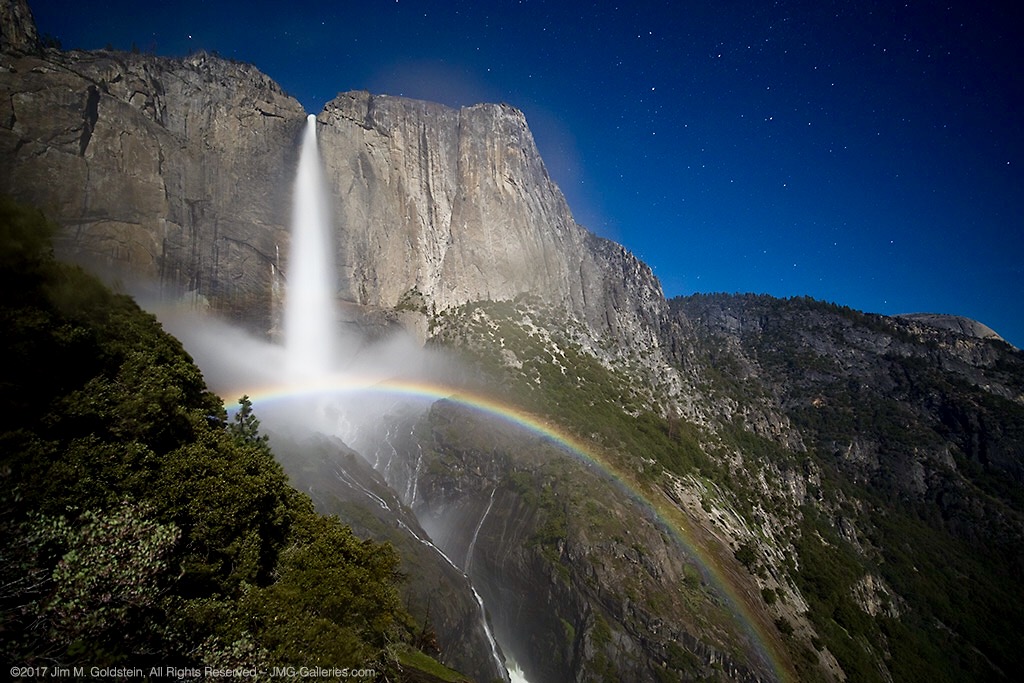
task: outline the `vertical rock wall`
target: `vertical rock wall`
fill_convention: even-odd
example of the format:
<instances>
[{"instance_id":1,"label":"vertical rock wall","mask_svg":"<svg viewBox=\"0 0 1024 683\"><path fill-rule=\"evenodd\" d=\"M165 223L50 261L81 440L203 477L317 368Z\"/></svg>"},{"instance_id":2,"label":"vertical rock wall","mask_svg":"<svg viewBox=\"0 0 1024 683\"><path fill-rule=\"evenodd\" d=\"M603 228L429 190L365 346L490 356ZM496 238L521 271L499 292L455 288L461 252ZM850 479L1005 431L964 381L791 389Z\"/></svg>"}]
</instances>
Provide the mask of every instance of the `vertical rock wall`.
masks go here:
<instances>
[{"instance_id":1,"label":"vertical rock wall","mask_svg":"<svg viewBox=\"0 0 1024 683\"><path fill-rule=\"evenodd\" d=\"M611 332L630 339L644 336L643 326L661 314L664 304L660 286L648 267L619 246L593 235L575 223L564 198L547 173L522 113L507 105L482 104L457 110L437 104L359 92L341 93L319 114L321 150L334 199L343 297L362 304L391 307L414 291L439 311L474 300L507 300L522 294L534 294L585 321L598 333Z\"/></svg>"},{"instance_id":2,"label":"vertical rock wall","mask_svg":"<svg viewBox=\"0 0 1024 683\"><path fill-rule=\"evenodd\" d=\"M264 329L269 326L273 272L287 246L291 186L304 112L299 104L255 68L200 54L181 60L114 52L63 52L51 50L30 54L0 55L0 159L6 172L0 176L0 191L37 205L62 226L57 248L65 256L128 276L157 282L165 293L176 296L188 293L211 300L221 309Z\"/></svg>"}]
</instances>

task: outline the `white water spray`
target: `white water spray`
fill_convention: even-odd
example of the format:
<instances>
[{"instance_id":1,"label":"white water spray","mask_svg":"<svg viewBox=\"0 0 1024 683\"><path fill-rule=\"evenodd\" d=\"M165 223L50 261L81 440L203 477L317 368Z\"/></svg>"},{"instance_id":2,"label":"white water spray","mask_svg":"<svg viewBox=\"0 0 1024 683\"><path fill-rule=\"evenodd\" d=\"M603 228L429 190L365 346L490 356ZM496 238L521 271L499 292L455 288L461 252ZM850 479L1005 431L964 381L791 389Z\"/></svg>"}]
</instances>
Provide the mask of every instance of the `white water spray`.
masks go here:
<instances>
[{"instance_id":1,"label":"white water spray","mask_svg":"<svg viewBox=\"0 0 1024 683\"><path fill-rule=\"evenodd\" d=\"M292 381L325 375L333 369L333 355L336 349L334 304L335 286L334 275L333 244L328 207L317 142L316 117L310 113L303 139L293 197L291 245L288 264L285 316L286 369Z\"/></svg>"}]
</instances>

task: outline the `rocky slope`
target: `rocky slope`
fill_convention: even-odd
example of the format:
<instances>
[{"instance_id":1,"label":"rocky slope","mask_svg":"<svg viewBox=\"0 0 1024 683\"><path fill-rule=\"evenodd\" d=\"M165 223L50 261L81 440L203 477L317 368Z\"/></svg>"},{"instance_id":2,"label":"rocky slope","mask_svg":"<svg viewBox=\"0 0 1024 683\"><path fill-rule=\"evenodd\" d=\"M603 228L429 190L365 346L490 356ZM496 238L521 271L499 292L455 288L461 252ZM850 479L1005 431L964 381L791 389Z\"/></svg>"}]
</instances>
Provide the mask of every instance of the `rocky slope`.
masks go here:
<instances>
[{"instance_id":1,"label":"rocky slope","mask_svg":"<svg viewBox=\"0 0 1024 683\"><path fill-rule=\"evenodd\" d=\"M845 676L857 680L941 680L1002 678L1020 666L1017 625L1024 616L1014 595L1024 566L1024 353L999 340L912 319L879 317L808 299L714 295L673 300L671 331L687 350L686 361L703 365L705 393L717 404L737 408L721 422L717 438L730 459L730 490L715 496L717 508L738 512L737 520L718 524L738 548L771 605L797 632L811 628L819 651L834 654Z\"/></svg>"},{"instance_id":2,"label":"rocky slope","mask_svg":"<svg viewBox=\"0 0 1024 683\"><path fill-rule=\"evenodd\" d=\"M408 578L403 587L404 606L424 628L416 645L476 681L501 680L505 674L497 662L483 626L485 615L475 598L465 573L443 557L413 513L362 456L338 440L320 435L270 432L276 458L281 462L293 486L309 494L321 513L334 515L345 521L359 536L388 542L400 553L402 574Z\"/></svg>"},{"instance_id":3,"label":"rocky slope","mask_svg":"<svg viewBox=\"0 0 1024 683\"><path fill-rule=\"evenodd\" d=\"M532 682L651 680L768 680L775 673L751 646L741 626L721 601L720 588L707 584L698 560L682 550L664 523L638 510L637 502L591 464L579 462L554 445L514 427L500 427L460 406L438 402L420 426L419 445L425 452L424 475L420 478L415 508L427 531L468 572L489 607L499 640Z\"/></svg>"}]
</instances>

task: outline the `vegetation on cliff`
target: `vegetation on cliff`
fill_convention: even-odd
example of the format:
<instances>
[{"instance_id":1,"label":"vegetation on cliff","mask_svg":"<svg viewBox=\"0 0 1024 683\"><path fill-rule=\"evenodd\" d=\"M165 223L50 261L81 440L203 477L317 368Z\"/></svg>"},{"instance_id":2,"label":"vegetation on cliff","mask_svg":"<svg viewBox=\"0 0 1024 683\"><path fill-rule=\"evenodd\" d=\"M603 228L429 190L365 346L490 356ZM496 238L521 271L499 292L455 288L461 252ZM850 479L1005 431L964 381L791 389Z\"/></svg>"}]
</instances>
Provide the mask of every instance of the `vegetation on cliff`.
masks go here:
<instances>
[{"instance_id":1,"label":"vegetation on cliff","mask_svg":"<svg viewBox=\"0 0 1024 683\"><path fill-rule=\"evenodd\" d=\"M1021 459L1024 440L1024 355L999 340L976 339L804 298L788 300L755 296L699 295L671 302L673 313L666 330L666 347L679 350L678 366L692 378L691 395L706 408L707 421L699 425L671 415L665 395L627 368L608 368L580 343L572 323L531 299L470 304L434 317L434 341L461 348L509 402L544 416L603 448L613 467L672 492L674 482L700 497L695 514L717 530L759 587L765 613L772 615L801 680L830 679L840 671L850 680L953 680L998 678L1020 668L1020 586L1024 532ZM549 524L539 540L563 539L561 526Z\"/></svg>"},{"instance_id":2,"label":"vegetation on cliff","mask_svg":"<svg viewBox=\"0 0 1024 683\"><path fill-rule=\"evenodd\" d=\"M656 474L662 467L681 476L695 470L714 471L716 467L699 445L699 428L687 421L666 417L645 382L634 376L634 367L610 370L579 344L579 334L561 313L530 297L521 297L511 302L476 302L444 312L435 321L434 342L459 348L467 359L479 367L506 400L536 414L543 415L580 436L608 448L610 454L628 454L628 467L636 467L636 454L659 466L649 470Z\"/></svg>"},{"instance_id":3,"label":"vegetation on cliff","mask_svg":"<svg viewBox=\"0 0 1024 683\"><path fill-rule=\"evenodd\" d=\"M0 319L2 323L0 385L0 527L5 540L0 556L0 650L5 661L27 665L202 665L264 669L274 666L353 667L387 673L412 660L407 645L415 628L398 599L398 558L390 546L361 540L334 518L316 515L309 499L291 488L272 455L246 400L231 420L179 343L127 297L113 293L79 269L54 261L49 246L50 225L38 214L5 200L0 205Z\"/></svg>"},{"instance_id":4,"label":"vegetation on cliff","mask_svg":"<svg viewBox=\"0 0 1024 683\"><path fill-rule=\"evenodd\" d=\"M554 443L485 421L454 405L436 404L420 426L419 439L426 465L418 489L425 508L447 509L458 503L446 501L447 491L460 490L459 500L489 508L487 495L502 502L489 511L487 529L466 528L481 535L472 567L488 566L491 576L500 576L501 594L528 635L530 657L545 664L540 680L563 680L579 671L588 680L753 680L770 675L745 647L742 626L729 614L719 586L711 585L700 569L702 558L685 549L637 496L659 501L672 480L686 476L717 478L726 470L701 445L708 436L696 423L664 415L639 363L609 369L586 347L588 335L561 311L529 296L514 300L475 302L440 313L432 321L433 342L457 352L503 402L539 416L589 446L601 470L572 460ZM517 579L525 596L545 595L545 608L535 612L514 603ZM488 575L480 570L479 581L486 600ZM498 542L487 530L501 529Z\"/></svg>"},{"instance_id":5,"label":"vegetation on cliff","mask_svg":"<svg viewBox=\"0 0 1024 683\"><path fill-rule=\"evenodd\" d=\"M1021 668L1020 629L1024 616L1018 595L1024 558L1020 552L1024 531L1021 459L1024 440L1024 355L1000 340L976 339L805 298L783 299L749 295L697 295L671 301L674 312L693 325L692 344L715 393L756 411L776 410L801 437L800 451L773 444L776 453L759 462L748 426L719 432L743 457L743 468L734 469L729 488L738 499L757 500L783 530L792 550L785 567L806 603L817 634L814 647L831 651L850 680L944 681L994 679ZM801 469L808 488L795 508L774 504L756 478L768 461L778 463L787 457ZM755 571L766 571L756 560L749 563Z\"/></svg>"}]
</instances>

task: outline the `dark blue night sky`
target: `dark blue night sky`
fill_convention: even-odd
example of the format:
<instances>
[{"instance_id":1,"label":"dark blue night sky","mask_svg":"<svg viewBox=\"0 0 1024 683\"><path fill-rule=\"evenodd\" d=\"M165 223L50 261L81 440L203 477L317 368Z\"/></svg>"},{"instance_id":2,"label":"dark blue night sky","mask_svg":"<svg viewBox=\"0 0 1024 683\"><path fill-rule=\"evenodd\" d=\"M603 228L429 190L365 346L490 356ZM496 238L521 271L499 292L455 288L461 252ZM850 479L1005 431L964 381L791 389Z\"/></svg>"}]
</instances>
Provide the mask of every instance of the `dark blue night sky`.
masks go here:
<instances>
[{"instance_id":1,"label":"dark blue night sky","mask_svg":"<svg viewBox=\"0 0 1024 683\"><path fill-rule=\"evenodd\" d=\"M354 2L209 1L192 3L36 2L32 6L41 32L58 37L66 48L136 47L176 57L201 48L257 65L315 113L340 90L363 89L460 105L504 101L524 110L551 175L564 191L579 223L621 243L653 266L668 295L719 291L811 296L875 313L940 312L974 317L1024 347L1024 11L1017 2L785 2L601 2L365 0Z\"/></svg>"}]
</instances>

